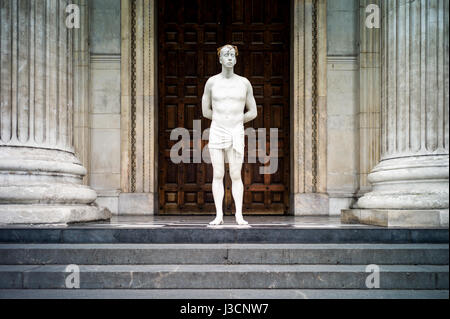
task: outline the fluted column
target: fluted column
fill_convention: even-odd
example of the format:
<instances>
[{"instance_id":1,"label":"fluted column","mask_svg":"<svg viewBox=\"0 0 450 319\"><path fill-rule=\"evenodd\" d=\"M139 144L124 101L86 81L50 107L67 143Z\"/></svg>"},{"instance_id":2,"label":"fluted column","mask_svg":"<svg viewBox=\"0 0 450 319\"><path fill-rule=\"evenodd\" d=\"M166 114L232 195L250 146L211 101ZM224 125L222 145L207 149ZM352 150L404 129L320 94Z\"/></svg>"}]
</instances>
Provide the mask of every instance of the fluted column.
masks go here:
<instances>
[{"instance_id":1,"label":"fluted column","mask_svg":"<svg viewBox=\"0 0 450 319\"><path fill-rule=\"evenodd\" d=\"M97 199L95 191L82 184L82 177L87 173L73 153L73 30L66 27L66 6L71 2L67 0L0 0L0 38L1 66L0 95L1 101L0 124L0 223L43 223L83 221L108 217L110 213L91 204Z\"/></svg>"},{"instance_id":2,"label":"fluted column","mask_svg":"<svg viewBox=\"0 0 450 319\"><path fill-rule=\"evenodd\" d=\"M416 225L437 225L448 223L449 131L448 121L449 101L448 51L449 47L448 0L425 0L419 1L397 0L384 0L382 4L382 80L382 117L381 161L368 176L373 190L360 198L357 204L358 208L390 210L395 214L397 224L402 225L403 220L406 226L416 219ZM388 221L391 216L385 215Z\"/></svg>"}]
</instances>

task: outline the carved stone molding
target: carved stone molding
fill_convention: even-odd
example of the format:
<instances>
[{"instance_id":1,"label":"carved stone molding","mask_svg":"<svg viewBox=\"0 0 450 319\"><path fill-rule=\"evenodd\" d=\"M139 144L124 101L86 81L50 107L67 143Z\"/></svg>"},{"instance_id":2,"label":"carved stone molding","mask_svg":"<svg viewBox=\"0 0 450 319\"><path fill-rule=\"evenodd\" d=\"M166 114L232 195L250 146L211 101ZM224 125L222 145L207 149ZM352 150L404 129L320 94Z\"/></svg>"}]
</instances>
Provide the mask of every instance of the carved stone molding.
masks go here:
<instances>
[{"instance_id":1,"label":"carved stone molding","mask_svg":"<svg viewBox=\"0 0 450 319\"><path fill-rule=\"evenodd\" d=\"M292 198L292 213L296 215L323 214L328 214L328 197L326 193L327 155L326 147L327 143L327 137L326 120L327 116L326 91L326 68L327 64L326 49L326 0L295 0L293 4L293 36L292 43L293 51L291 64L293 69L291 81L291 112L292 116L291 131L291 143L292 155L291 164Z\"/></svg>"},{"instance_id":2,"label":"carved stone molding","mask_svg":"<svg viewBox=\"0 0 450 319\"><path fill-rule=\"evenodd\" d=\"M156 43L155 38L155 0L121 0L122 22L121 93L121 188L123 193L119 202L122 212L141 214L153 214L153 205L156 183L157 162L155 158L156 140L156 122L155 81L156 77L155 58ZM125 198L129 194L137 194L138 198L148 197L139 207L140 211L134 209L130 211L124 203L128 202Z\"/></svg>"}]
</instances>

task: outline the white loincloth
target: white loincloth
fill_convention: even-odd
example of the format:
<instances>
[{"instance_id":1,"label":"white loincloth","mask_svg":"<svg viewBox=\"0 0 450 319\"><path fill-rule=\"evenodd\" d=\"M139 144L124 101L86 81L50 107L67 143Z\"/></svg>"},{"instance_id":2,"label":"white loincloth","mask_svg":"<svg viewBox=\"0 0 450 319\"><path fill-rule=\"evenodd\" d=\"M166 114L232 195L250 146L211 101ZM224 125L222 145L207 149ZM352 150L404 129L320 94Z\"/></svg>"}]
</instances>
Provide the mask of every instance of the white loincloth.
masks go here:
<instances>
[{"instance_id":1,"label":"white loincloth","mask_svg":"<svg viewBox=\"0 0 450 319\"><path fill-rule=\"evenodd\" d=\"M237 125L232 131L219 125L214 121L211 124L209 135L209 143L208 145L209 149L227 149L232 146L235 151L240 154L244 156L245 140L245 134L243 125Z\"/></svg>"}]
</instances>

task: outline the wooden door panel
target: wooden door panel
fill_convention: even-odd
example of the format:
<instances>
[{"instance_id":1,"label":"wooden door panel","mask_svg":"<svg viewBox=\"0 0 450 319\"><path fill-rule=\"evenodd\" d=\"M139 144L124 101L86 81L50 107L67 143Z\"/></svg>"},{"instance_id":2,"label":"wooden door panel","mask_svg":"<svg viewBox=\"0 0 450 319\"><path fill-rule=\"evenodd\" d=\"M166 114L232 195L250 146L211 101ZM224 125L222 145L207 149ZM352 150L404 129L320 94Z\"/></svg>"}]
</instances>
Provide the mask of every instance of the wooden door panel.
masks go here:
<instances>
[{"instance_id":1,"label":"wooden door panel","mask_svg":"<svg viewBox=\"0 0 450 319\"><path fill-rule=\"evenodd\" d=\"M222 0L218 1L198 0L164 0L158 2L158 20L159 134L159 173L158 177L160 213L186 214L213 213L215 209L211 188L213 172L212 165L207 163L185 163L175 164L170 161L170 149L177 141L170 141L170 131L177 127L185 127L193 138L193 120L201 120L202 130L210 126L210 121L201 116L201 99L206 79L220 72L216 49L226 43L231 43L238 46L239 54L235 72L248 78L252 84L259 116L245 127L266 128L266 152L270 150L269 136L270 128L278 128L278 170L272 175L261 175L259 170L263 165L256 157L256 163L249 162L248 145L246 141L246 156L242 173L244 185L244 213L271 214L283 214L288 210L289 198L289 45L290 38L289 13L289 1L269 0ZM226 164L224 211L227 215L234 211L228 167ZM205 147L208 141L201 141L201 148ZM264 145L256 145L262 150Z\"/></svg>"}]
</instances>

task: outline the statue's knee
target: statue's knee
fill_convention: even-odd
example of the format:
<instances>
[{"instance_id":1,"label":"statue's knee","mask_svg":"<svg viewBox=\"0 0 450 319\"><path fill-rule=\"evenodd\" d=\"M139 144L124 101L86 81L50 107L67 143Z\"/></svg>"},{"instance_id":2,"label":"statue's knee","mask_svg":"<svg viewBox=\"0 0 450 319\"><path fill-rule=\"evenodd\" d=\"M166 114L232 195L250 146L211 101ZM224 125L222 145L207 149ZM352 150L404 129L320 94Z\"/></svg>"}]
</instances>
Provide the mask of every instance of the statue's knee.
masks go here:
<instances>
[{"instance_id":1,"label":"statue's knee","mask_svg":"<svg viewBox=\"0 0 450 319\"><path fill-rule=\"evenodd\" d=\"M231 171L230 173L230 177L232 181L239 181L241 180L241 176L240 172L235 172Z\"/></svg>"},{"instance_id":2,"label":"statue's knee","mask_svg":"<svg viewBox=\"0 0 450 319\"><path fill-rule=\"evenodd\" d=\"M223 180L224 176L224 171L222 170L216 170L218 169L214 170L213 177L216 180Z\"/></svg>"}]
</instances>

